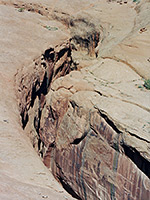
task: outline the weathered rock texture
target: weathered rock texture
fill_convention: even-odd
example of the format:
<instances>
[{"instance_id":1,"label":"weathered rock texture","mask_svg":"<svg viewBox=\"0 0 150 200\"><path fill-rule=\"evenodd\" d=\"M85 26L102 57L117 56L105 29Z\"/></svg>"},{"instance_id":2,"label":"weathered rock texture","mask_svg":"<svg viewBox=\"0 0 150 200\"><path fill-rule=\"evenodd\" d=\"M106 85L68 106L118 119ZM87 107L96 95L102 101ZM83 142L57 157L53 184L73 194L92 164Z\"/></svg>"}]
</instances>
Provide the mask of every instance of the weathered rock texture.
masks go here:
<instances>
[{"instance_id":1,"label":"weathered rock texture","mask_svg":"<svg viewBox=\"0 0 150 200\"><path fill-rule=\"evenodd\" d=\"M19 71L16 75L16 83L20 86L18 89L18 99L20 100L19 104L20 112L21 114L23 127L25 127L27 122L28 122L28 112L31 107L33 107L36 97L38 97L39 101L40 109L42 110L44 106L45 102L45 96L48 92L51 84L54 80L69 73L71 70L71 66L73 62L72 60L71 53L71 48L70 41L66 42L66 43L56 47L47 49L43 55L39 58L36 59L30 67L30 69L29 68L25 68L21 69L21 74ZM30 73L29 74L29 69L32 72ZM19 80L19 83L17 83L17 80ZM18 76L21 75L21 77Z\"/></svg>"},{"instance_id":2,"label":"weathered rock texture","mask_svg":"<svg viewBox=\"0 0 150 200\"><path fill-rule=\"evenodd\" d=\"M32 63L19 68L15 76L16 92L23 128L30 138L33 146L41 157L44 163L72 196L77 199L89 200L93 199L106 200L150 200L150 92L144 86L144 78L150 78L149 61L150 15L149 11L150 5L150 1L146 0L136 2L130 1L99 1L85 0L81 2L77 0L73 1L66 0L54 1L46 1L42 4L37 0L26 1L24 4L19 0L17 4L12 1L7 1L6 5L25 8L24 13L30 13L42 16L49 20L53 25L57 24L59 30L50 34L50 41L46 46L42 47L43 55L41 51L30 61ZM51 32L54 28L43 23L41 26L47 29ZM52 38L55 32L57 37ZM63 40L63 33L65 36Z\"/></svg>"},{"instance_id":3,"label":"weathered rock texture","mask_svg":"<svg viewBox=\"0 0 150 200\"><path fill-rule=\"evenodd\" d=\"M8 1L0 2L0 199L3 200L40 200L44 199L51 200L60 200L73 199L62 187L55 179L49 171L43 164L41 160L33 148L29 139L26 135L26 132L22 129L14 84L14 79L15 75L19 69L26 68L26 75L30 75L30 66L35 58L39 57L43 51L50 46L55 46L59 43L61 43L68 38L65 29L61 32L62 24L55 22L55 26L59 27L59 30L54 35L42 26L49 25L54 26L54 22L50 22L45 18L37 14L29 12L18 12L18 9L11 5L5 5Z\"/></svg>"},{"instance_id":4,"label":"weathered rock texture","mask_svg":"<svg viewBox=\"0 0 150 200\"><path fill-rule=\"evenodd\" d=\"M42 131L47 125L48 120L50 128L55 120L57 123L57 127L47 132L51 135L56 134L56 139L50 145L47 152L44 157L44 163L51 168L56 177L72 188L81 199L145 199L149 198L149 181L148 177L150 176L149 165L149 141L145 140L138 142L142 136L141 137L137 134L136 127L139 125L135 123L143 119L139 116L133 116L133 113L137 112L144 115L147 121L149 118L149 113L143 109L125 102L115 97L108 97L102 94L98 90L94 90L94 85L92 88L93 79L89 88L84 86L89 85L82 76L80 72L72 72L70 75L58 80L52 87L52 91L47 96L47 105L43 111L42 120L41 127ZM59 114L60 108L60 103L67 112ZM145 123L145 129L148 134L149 125ZM129 125L128 121L132 121L133 127L128 127ZM114 114L114 108L116 117L112 115L111 110ZM131 114L127 108L132 109L132 113ZM90 78L91 75L87 75L86 79ZM60 89L58 85L65 86ZM125 121L125 116L129 117ZM68 103L64 102L64 98ZM55 116L59 116L58 120ZM47 116L45 120L43 118ZM123 125L121 121L124 121Z\"/></svg>"}]
</instances>

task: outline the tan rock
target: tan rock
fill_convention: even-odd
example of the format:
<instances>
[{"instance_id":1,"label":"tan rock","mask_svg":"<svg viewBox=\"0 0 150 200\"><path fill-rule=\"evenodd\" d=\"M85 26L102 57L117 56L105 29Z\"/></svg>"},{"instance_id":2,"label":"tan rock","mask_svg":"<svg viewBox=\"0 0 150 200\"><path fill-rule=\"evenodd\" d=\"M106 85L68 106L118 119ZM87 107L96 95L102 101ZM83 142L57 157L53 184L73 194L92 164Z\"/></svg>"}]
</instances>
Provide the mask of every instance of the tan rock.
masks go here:
<instances>
[{"instance_id":1,"label":"tan rock","mask_svg":"<svg viewBox=\"0 0 150 200\"><path fill-rule=\"evenodd\" d=\"M150 139L149 135L150 125L150 92L144 86L144 78L149 79L149 25L150 21L149 8L150 4L148 0L138 2L128 1L112 1L86 0L82 1L76 0L72 1L66 0L47 0L43 2L39 0L9 0L0 2L0 41L1 45L0 68L1 79L0 83L1 89L0 108L1 112L0 117L0 147L0 161L1 175L0 183L1 187L0 198L5 199L72 199L53 178L51 171L55 177L75 199L137 200L150 200ZM41 160L33 150L32 145L41 157ZM42 159L44 163L50 170L43 165ZM26 134L30 137L30 142ZM71 71L76 69L79 71Z\"/></svg>"}]
</instances>

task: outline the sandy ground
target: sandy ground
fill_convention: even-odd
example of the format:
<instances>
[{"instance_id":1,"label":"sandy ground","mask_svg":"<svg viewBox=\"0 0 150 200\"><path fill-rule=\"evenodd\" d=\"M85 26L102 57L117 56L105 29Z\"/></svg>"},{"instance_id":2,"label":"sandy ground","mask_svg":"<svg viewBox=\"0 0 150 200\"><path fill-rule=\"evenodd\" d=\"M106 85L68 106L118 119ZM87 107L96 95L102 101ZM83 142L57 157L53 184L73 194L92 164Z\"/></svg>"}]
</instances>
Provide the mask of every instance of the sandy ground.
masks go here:
<instances>
[{"instance_id":1,"label":"sandy ground","mask_svg":"<svg viewBox=\"0 0 150 200\"><path fill-rule=\"evenodd\" d=\"M25 132L22 130L20 120L14 87L14 76L18 69L25 65L30 64L35 57L40 55L50 44L55 45L67 38L67 33L61 31L62 25L54 23L61 28L55 35L46 30L43 26L49 24L53 24L53 21L49 22L46 18L31 12L25 12L21 13L14 7L6 5L0 5L0 199L15 199L13 200L22 199L61 199L72 199L72 197L66 193L59 183L54 178L42 162L32 147L29 140L26 136Z\"/></svg>"}]
</instances>

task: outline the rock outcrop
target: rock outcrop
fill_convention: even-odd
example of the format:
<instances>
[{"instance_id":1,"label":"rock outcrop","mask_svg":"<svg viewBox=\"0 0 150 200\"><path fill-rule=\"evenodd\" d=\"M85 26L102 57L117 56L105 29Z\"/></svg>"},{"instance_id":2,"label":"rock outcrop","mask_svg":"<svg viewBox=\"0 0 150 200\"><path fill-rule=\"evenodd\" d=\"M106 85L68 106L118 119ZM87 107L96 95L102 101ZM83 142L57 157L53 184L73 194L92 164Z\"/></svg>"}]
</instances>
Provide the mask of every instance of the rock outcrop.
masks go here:
<instances>
[{"instance_id":1,"label":"rock outcrop","mask_svg":"<svg viewBox=\"0 0 150 200\"><path fill-rule=\"evenodd\" d=\"M148 133L149 127L148 122L149 116L149 112L129 102L124 101L124 98L120 99L116 97L108 96L102 93L102 90L95 89L94 84L93 75L84 73L79 72L72 72L63 79L59 79L51 86L51 90L47 96L47 103L43 111L41 118L41 130L50 134L56 139L52 140L44 157L44 162L47 167L50 167L53 173L66 187L71 188L77 194L79 199L145 199L149 198L149 178L150 174L149 167L149 145L148 134L146 139L140 135L144 132ZM49 130L44 130L48 123ZM144 118L141 116L145 116L145 122L140 122ZM63 112L61 111L60 104L63 106ZM128 75L130 76L133 73L130 71ZM143 132L140 128L144 128ZM135 115L136 112L140 114ZM46 144L45 140L42 141Z\"/></svg>"}]
</instances>

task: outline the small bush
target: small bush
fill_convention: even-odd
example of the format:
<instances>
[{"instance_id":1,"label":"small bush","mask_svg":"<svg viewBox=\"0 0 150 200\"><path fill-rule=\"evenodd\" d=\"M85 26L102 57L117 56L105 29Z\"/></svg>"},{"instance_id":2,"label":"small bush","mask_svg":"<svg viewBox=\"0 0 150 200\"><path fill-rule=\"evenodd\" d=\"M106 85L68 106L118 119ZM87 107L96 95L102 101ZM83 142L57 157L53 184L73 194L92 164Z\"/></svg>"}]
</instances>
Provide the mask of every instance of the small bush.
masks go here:
<instances>
[{"instance_id":1,"label":"small bush","mask_svg":"<svg viewBox=\"0 0 150 200\"><path fill-rule=\"evenodd\" d=\"M18 12L23 12L24 10L24 8L20 8L19 7Z\"/></svg>"},{"instance_id":2,"label":"small bush","mask_svg":"<svg viewBox=\"0 0 150 200\"><path fill-rule=\"evenodd\" d=\"M139 4L140 2L140 0L134 0L132 1L137 3L135 4Z\"/></svg>"},{"instance_id":3,"label":"small bush","mask_svg":"<svg viewBox=\"0 0 150 200\"><path fill-rule=\"evenodd\" d=\"M55 31L59 29L57 27L45 26L45 28L51 31Z\"/></svg>"},{"instance_id":4,"label":"small bush","mask_svg":"<svg viewBox=\"0 0 150 200\"><path fill-rule=\"evenodd\" d=\"M150 90L150 79L146 80L144 82L144 87L149 90Z\"/></svg>"}]
</instances>

